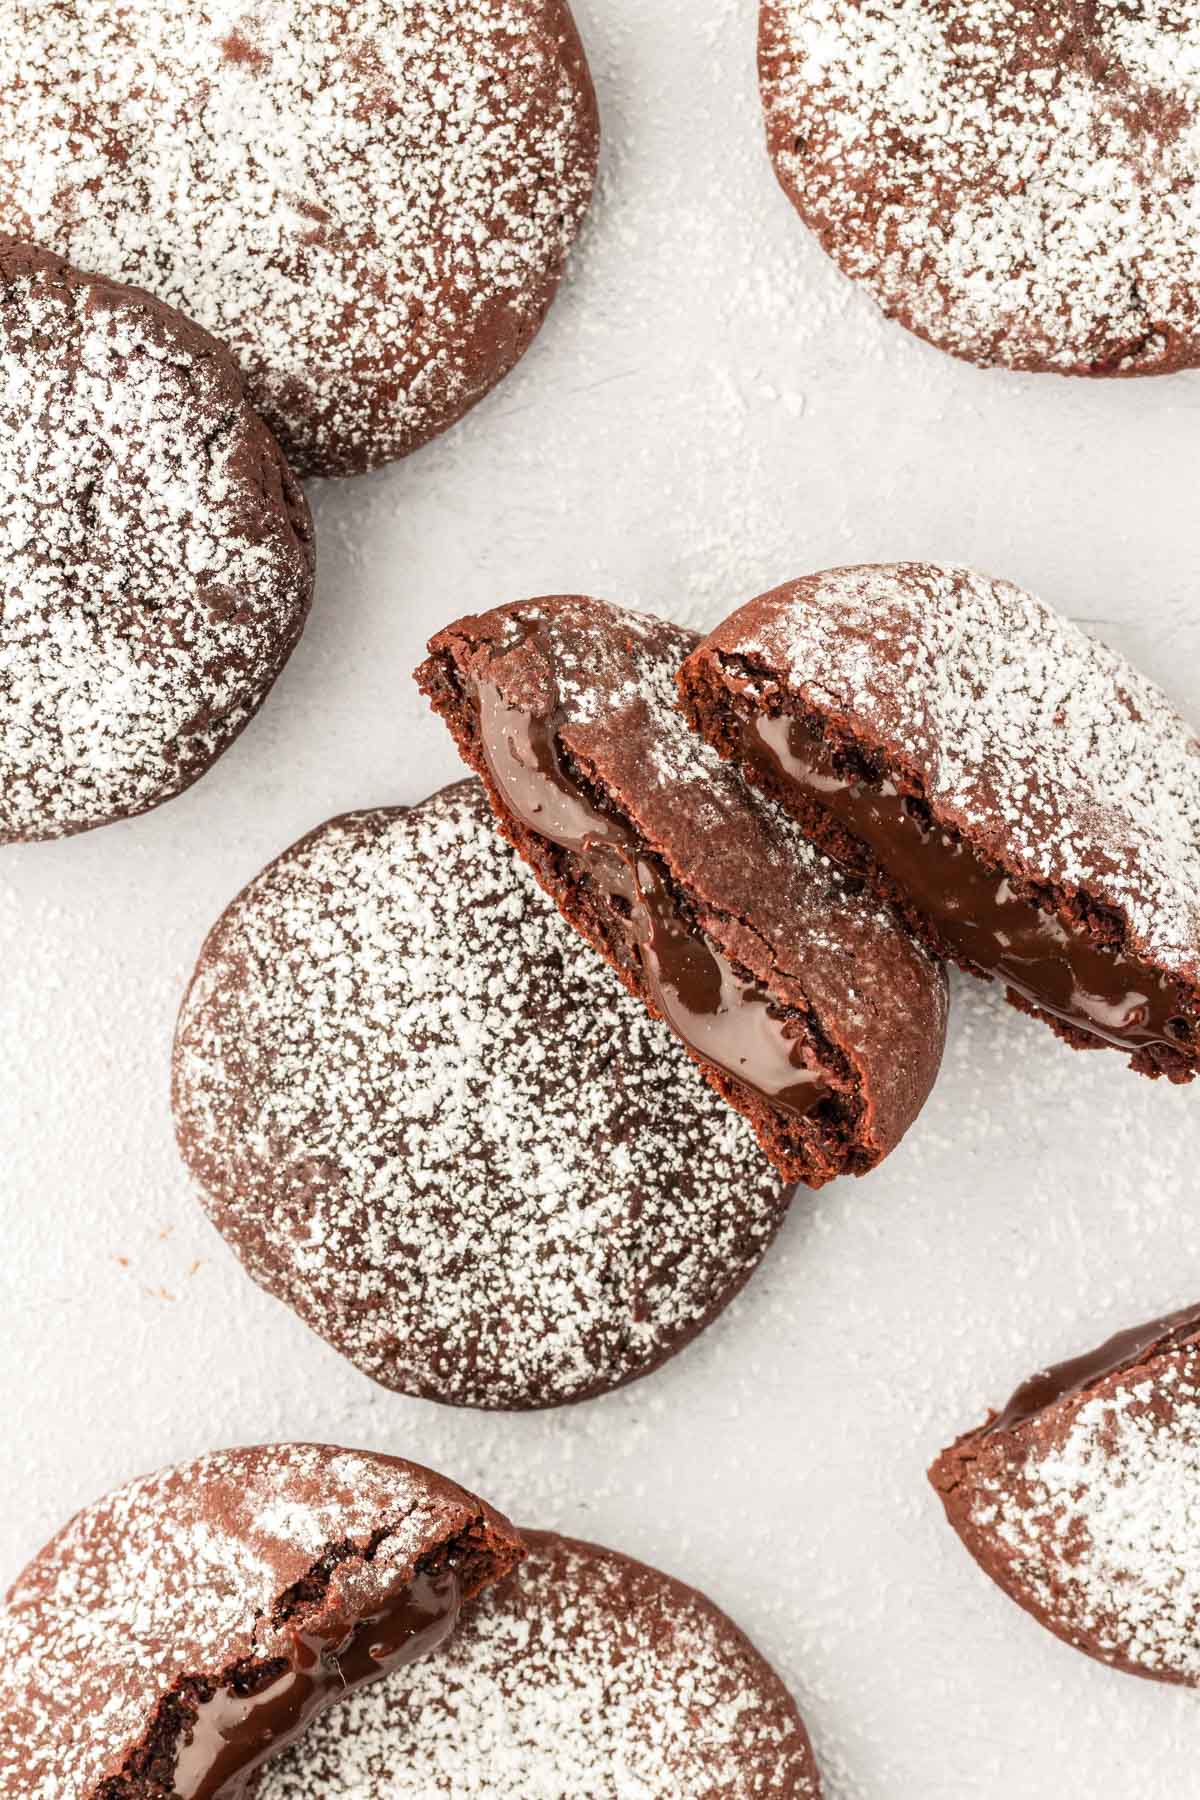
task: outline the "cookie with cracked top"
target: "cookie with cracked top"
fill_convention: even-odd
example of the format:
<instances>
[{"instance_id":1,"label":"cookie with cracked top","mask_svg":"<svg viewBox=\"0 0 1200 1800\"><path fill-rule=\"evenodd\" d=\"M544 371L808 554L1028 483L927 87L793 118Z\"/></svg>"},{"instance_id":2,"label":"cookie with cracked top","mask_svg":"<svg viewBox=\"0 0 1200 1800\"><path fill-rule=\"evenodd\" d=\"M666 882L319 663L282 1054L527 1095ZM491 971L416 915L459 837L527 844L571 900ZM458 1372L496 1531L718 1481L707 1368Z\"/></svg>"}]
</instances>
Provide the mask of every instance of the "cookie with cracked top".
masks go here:
<instances>
[{"instance_id":1,"label":"cookie with cracked top","mask_svg":"<svg viewBox=\"0 0 1200 1800\"><path fill-rule=\"evenodd\" d=\"M1083 376L1154 375L1200 365L1200 101L1192 72L1200 49L1200 21L1194 8L1163 0L1004 1L981 8L975 0L761 0L759 62L769 148L781 184L827 253L895 319L934 345L978 364Z\"/></svg>"},{"instance_id":2,"label":"cookie with cracked top","mask_svg":"<svg viewBox=\"0 0 1200 1800\"><path fill-rule=\"evenodd\" d=\"M374 1379L391 1388L467 1407L527 1409L583 1400L646 1374L684 1346L719 1313L757 1267L786 1211L787 1194L744 1122L693 1077L681 1048L567 926L496 831L480 783L465 781L411 807L352 814L329 822L284 853L232 905L207 939L180 1015L174 1059L174 1105L179 1143L211 1216L254 1278Z\"/></svg>"},{"instance_id":3,"label":"cookie with cracked top","mask_svg":"<svg viewBox=\"0 0 1200 1800\"><path fill-rule=\"evenodd\" d=\"M1188 1083L1200 1067L1200 741L1163 694L1120 656L1025 591L961 568L908 563L844 568L807 577L749 602L715 630L687 661L679 679L685 708L706 739L795 815L810 836L848 869L866 876L934 950L975 974L999 979L1013 1004L1043 1020L1075 1048L1119 1047L1139 1073Z\"/></svg>"},{"instance_id":4,"label":"cookie with cracked top","mask_svg":"<svg viewBox=\"0 0 1200 1800\"><path fill-rule=\"evenodd\" d=\"M568 0L339 0L304 8L282 0L198 10L192 0L157 0L153 8L62 0L50 10L10 9L0 22L0 229L36 238L85 266L141 285L189 314L231 347L255 402L301 475L351 475L405 455L464 416L524 355L550 306L590 200L598 157L598 108Z\"/></svg>"},{"instance_id":5,"label":"cookie with cracked top","mask_svg":"<svg viewBox=\"0 0 1200 1800\"><path fill-rule=\"evenodd\" d=\"M27 1566L0 1609L0 1669L6 1702L0 1717L0 1776L5 1793L26 1800L241 1800L254 1771L294 1740L325 1707L439 1646L454 1629L462 1602L511 1569L521 1554L520 1540L504 1518L443 1477L392 1456L307 1443L228 1450L135 1481L81 1511Z\"/></svg>"},{"instance_id":6,"label":"cookie with cracked top","mask_svg":"<svg viewBox=\"0 0 1200 1800\"><path fill-rule=\"evenodd\" d=\"M312 596L314 559L311 520L304 497L273 438L246 399L241 377L227 351L179 312L141 291L81 271L31 244L0 240L0 844L61 837L145 812L187 789L225 751L261 706L302 632Z\"/></svg>"},{"instance_id":7,"label":"cookie with cracked top","mask_svg":"<svg viewBox=\"0 0 1200 1800\"><path fill-rule=\"evenodd\" d=\"M925 1101L941 1060L946 1020L945 973L887 910L818 854L783 810L759 796L688 727L676 703L675 672L698 638L668 622L576 595L520 602L453 623L435 636L417 679L487 787L499 824L568 918L610 961L632 992L672 1027L710 1084L753 1124L765 1151L786 1179L817 1187L842 1172L866 1173L897 1144Z\"/></svg>"},{"instance_id":8,"label":"cookie with cracked top","mask_svg":"<svg viewBox=\"0 0 1200 1800\"><path fill-rule=\"evenodd\" d=\"M1117 1670L1169 1683L1200 1687L1200 1307L1193 1306L1117 1335L1095 1350L1034 1376L980 1427L963 1435L936 1460L929 1474L951 1524L980 1566L1011 1598L1063 1641Z\"/></svg>"},{"instance_id":9,"label":"cookie with cracked top","mask_svg":"<svg viewBox=\"0 0 1200 1800\"><path fill-rule=\"evenodd\" d=\"M434 1661L371 1688L322 1718L300 1744L265 1770L250 1800L399 1800L447 1795L527 1800L532 1794L606 1800L653 1794L683 1800L820 1800L820 1778L803 1723L780 1679L727 1616L691 1588L623 1555L546 1532L527 1532L527 1555L516 1575L491 1589L466 1613L454 1637Z\"/></svg>"}]
</instances>

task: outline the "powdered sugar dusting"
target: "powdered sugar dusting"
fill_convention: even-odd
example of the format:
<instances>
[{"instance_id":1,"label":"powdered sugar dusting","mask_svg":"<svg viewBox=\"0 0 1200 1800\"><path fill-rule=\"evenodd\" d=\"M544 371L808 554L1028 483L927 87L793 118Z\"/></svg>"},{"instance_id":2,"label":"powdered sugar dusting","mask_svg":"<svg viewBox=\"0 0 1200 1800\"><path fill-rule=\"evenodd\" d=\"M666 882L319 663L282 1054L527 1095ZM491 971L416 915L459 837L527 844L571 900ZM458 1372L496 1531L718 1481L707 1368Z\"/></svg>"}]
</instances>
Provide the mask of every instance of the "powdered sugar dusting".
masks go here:
<instances>
[{"instance_id":1,"label":"powdered sugar dusting","mask_svg":"<svg viewBox=\"0 0 1200 1800\"><path fill-rule=\"evenodd\" d=\"M973 1486L968 1516L973 1527L1004 1548L1009 1580L1027 1590L1062 1632L1108 1658L1130 1661L1144 1671L1200 1683L1200 1354L1194 1345L1105 1383L1103 1390L1074 1409L1064 1429L1053 1429L1046 1444L1035 1436L1021 1453L1013 1480L1000 1467L983 1474Z\"/></svg>"},{"instance_id":2,"label":"powdered sugar dusting","mask_svg":"<svg viewBox=\"0 0 1200 1800\"><path fill-rule=\"evenodd\" d=\"M269 1623L277 1600L333 1546L350 1540L363 1547L384 1528L389 1532L380 1577L381 1589L441 1535L461 1529L450 1488L434 1489L422 1471L366 1454L306 1444L210 1454L191 1464L139 1479L80 1513L18 1579L0 1616L0 1663L6 1702L0 1725L0 1779L6 1792L33 1800L86 1800L95 1783L114 1771L147 1730L158 1699L184 1674L215 1676L243 1656L279 1654Z\"/></svg>"},{"instance_id":3,"label":"powdered sugar dusting","mask_svg":"<svg viewBox=\"0 0 1200 1800\"><path fill-rule=\"evenodd\" d=\"M143 302L63 273L48 260L9 251L0 331L0 841L63 835L144 810L180 792L224 749L260 704L301 630L312 586L308 552L295 533L305 513L298 494L287 494L292 518L269 489L275 451L244 402L234 373L213 347L191 340Z\"/></svg>"},{"instance_id":4,"label":"powdered sugar dusting","mask_svg":"<svg viewBox=\"0 0 1200 1800\"><path fill-rule=\"evenodd\" d=\"M477 1800L662 1800L745 1800L769 1794L783 1800L817 1800L818 1778L793 1706L768 1668L707 1601L611 1553L537 1535L516 1579L483 1597L442 1652L414 1669L359 1693L318 1722L299 1746L266 1769L254 1800L306 1800L317 1789L329 1800L401 1800L402 1796L450 1795Z\"/></svg>"},{"instance_id":5,"label":"powdered sugar dusting","mask_svg":"<svg viewBox=\"0 0 1200 1800\"><path fill-rule=\"evenodd\" d=\"M1159 690L1121 657L1033 596L1011 585L963 569L906 564L834 570L781 589L769 618L740 648L764 657L819 708L848 716L918 774L939 816L970 831L1000 835L1008 856L1030 878L1090 894L1126 920L1135 946L1170 971L1200 981L1200 741Z\"/></svg>"},{"instance_id":6,"label":"powdered sugar dusting","mask_svg":"<svg viewBox=\"0 0 1200 1800\"><path fill-rule=\"evenodd\" d=\"M253 882L211 936L181 1017L176 1053L176 1105L181 1144L214 1216L256 1277L381 1383L466 1404L519 1406L571 1400L646 1372L716 1312L756 1266L786 1209L779 1185L745 1123L697 1080L673 1033L652 1019L568 926L494 831L479 783L463 783L411 810L355 814L319 829Z\"/></svg>"},{"instance_id":7,"label":"powdered sugar dusting","mask_svg":"<svg viewBox=\"0 0 1200 1800\"><path fill-rule=\"evenodd\" d=\"M1149 373L1195 362L1200 353L1200 21L1193 7L1169 0L1131 7L1122 0L1074 0L1052 7L1021 0L764 0L761 71L769 134L781 176L806 217L846 273L870 286L886 310L952 352L980 362L1076 371Z\"/></svg>"},{"instance_id":8,"label":"powdered sugar dusting","mask_svg":"<svg viewBox=\"0 0 1200 1800\"><path fill-rule=\"evenodd\" d=\"M156 0L154 7L114 7L73 0L34 26L19 8L0 29L0 223L61 250L82 265L143 285L189 314L229 344L247 372L256 402L303 473L339 472L395 458L454 420L514 362L536 330L590 196L596 153L590 94L565 0L349 0L298 9L282 0L219 0L199 18L192 0Z\"/></svg>"}]
</instances>

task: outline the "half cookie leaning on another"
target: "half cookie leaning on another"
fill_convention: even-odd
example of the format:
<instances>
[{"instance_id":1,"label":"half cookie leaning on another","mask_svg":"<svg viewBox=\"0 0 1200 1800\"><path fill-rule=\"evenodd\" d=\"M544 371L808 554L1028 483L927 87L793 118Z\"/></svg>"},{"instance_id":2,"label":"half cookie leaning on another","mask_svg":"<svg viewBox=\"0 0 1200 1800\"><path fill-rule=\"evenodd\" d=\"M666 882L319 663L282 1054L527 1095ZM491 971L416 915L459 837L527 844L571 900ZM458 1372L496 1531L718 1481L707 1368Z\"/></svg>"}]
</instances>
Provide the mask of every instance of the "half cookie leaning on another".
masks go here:
<instances>
[{"instance_id":1,"label":"half cookie leaning on another","mask_svg":"<svg viewBox=\"0 0 1200 1800\"><path fill-rule=\"evenodd\" d=\"M677 626L581 596L520 602L449 626L435 637L417 679L486 786L500 825L566 915L656 1016L667 1019L716 1091L750 1119L767 1154L787 1179L818 1187L842 1172L866 1173L897 1144L922 1107L940 1064L946 1021L946 983L940 966L883 907L834 870L779 808L761 798L688 729L675 701L674 673L698 639Z\"/></svg>"},{"instance_id":2,"label":"half cookie leaning on another","mask_svg":"<svg viewBox=\"0 0 1200 1800\"><path fill-rule=\"evenodd\" d=\"M0 1719L0 1792L34 1800L238 1800L252 1771L295 1739L327 1705L435 1648L453 1631L461 1602L513 1568L523 1549L505 1519L436 1473L388 1456L315 1445L286 1445L225 1451L133 1482L78 1514L30 1563L0 1609L0 1675L6 1700Z\"/></svg>"},{"instance_id":3,"label":"half cookie leaning on another","mask_svg":"<svg viewBox=\"0 0 1200 1800\"><path fill-rule=\"evenodd\" d=\"M1121 1334L1091 1353L1038 1374L1020 1388L1002 1411L956 1441L934 1464L929 1475L953 1527L979 1565L1016 1602L1066 1643L1119 1670L1166 1682L1200 1687L1200 1306L1194 1306Z\"/></svg>"},{"instance_id":4,"label":"half cookie leaning on another","mask_svg":"<svg viewBox=\"0 0 1200 1800\"><path fill-rule=\"evenodd\" d=\"M708 742L793 813L807 834L851 872L865 875L931 949L978 975L1001 980L1013 1005L1045 1021L1074 1048L1120 1047L1140 1073L1190 1082L1200 1066L1200 741L1161 692L1117 654L1017 587L959 568L907 563L846 568L808 577L753 600L715 630L688 660L679 679L685 708Z\"/></svg>"}]
</instances>

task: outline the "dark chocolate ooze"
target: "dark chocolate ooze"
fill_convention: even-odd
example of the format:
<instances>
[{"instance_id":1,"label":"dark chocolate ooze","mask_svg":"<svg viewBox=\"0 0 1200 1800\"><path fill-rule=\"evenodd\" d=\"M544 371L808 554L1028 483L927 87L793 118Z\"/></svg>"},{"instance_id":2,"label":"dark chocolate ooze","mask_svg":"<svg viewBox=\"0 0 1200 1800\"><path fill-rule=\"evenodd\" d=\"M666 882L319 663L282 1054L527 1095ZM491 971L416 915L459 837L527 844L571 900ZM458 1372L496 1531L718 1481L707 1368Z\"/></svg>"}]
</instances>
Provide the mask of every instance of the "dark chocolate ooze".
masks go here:
<instances>
[{"instance_id":1,"label":"dark chocolate ooze","mask_svg":"<svg viewBox=\"0 0 1200 1800\"><path fill-rule=\"evenodd\" d=\"M1200 1331L1200 1305L1195 1305L1117 1334L1092 1352L1037 1373L1018 1388L1002 1411L982 1429L982 1437L1014 1429L1059 1401L1083 1393L1114 1373L1141 1362L1147 1356L1175 1349Z\"/></svg>"},{"instance_id":2,"label":"dark chocolate ooze","mask_svg":"<svg viewBox=\"0 0 1200 1800\"><path fill-rule=\"evenodd\" d=\"M461 1602L461 1582L456 1570L446 1569L436 1574L416 1574L399 1586L385 1608L359 1621L335 1638L296 1631L288 1667L256 1692L240 1694L227 1685L199 1706L196 1719L177 1751L172 1791L177 1800L244 1800L252 1774L299 1738L319 1712L357 1688L416 1661L442 1644L455 1628Z\"/></svg>"},{"instance_id":3,"label":"dark chocolate ooze","mask_svg":"<svg viewBox=\"0 0 1200 1800\"><path fill-rule=\"evenodd\" d=\"M738 722L743 753L774 782L819 805L869 847L881 866L935 925L945 949L998 979L1035 1007L1111 1045L1131 1051L1151 1044L1191 1045L1195 1034L1172 983L1132 958L1065 927L1058 918L1015 892L1004 873L989 867L963 840L931 823L921 806L887 779L872 781L839 768L835 751L817 730L799 718L758 715Z\"/></svg>"},{"instance_id":4,"label":"dark chocolate ooze","mask_svg":"<svg viewBox=\"0 0 1200 1800\"><path fill-rule=\"evenodd\" d=\"M602 809L571 776L556 745L556 720L537 717L507 703L494 683L473 684L470 695L478 711L480 739L487 766L506 807L522 825L570 853L609 902L628 919L647 986L657 1008L688 1047L778 1107L804 1117L832 1094L820 1072L805 1066L802 1043L788 1033L786 1017L761 988L739 975L721 951L687 919L655 859L644 851L632 830L620 819Z\"/></svg>"}]
</instances>

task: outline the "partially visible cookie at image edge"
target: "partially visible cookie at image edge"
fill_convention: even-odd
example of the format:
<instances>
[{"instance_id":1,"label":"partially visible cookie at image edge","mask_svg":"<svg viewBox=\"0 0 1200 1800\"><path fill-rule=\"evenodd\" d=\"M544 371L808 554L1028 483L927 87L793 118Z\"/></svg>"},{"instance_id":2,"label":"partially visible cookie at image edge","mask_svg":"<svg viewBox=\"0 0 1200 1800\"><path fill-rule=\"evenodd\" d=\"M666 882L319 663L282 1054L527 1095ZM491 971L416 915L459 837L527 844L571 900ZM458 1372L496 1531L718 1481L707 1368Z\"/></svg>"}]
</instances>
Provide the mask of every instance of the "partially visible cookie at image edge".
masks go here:
<instances>
[{"instance_id":1,"label":"partially visible cookie at image edge","mask_svg":"<svg viewBox=\"0 0 1200 1800\"><path fill-rule=\"evenodd\" d=\"M0 240L0 844L61 837L144 812L187 789L225 751L261 706L302 632L313 591L314 553L309 508L276 443L245 397L242 380L227 351L181 314L145 293L81 271L31 244Z\"/></svg>"},{"instance_id":2,"label":"partially visible cookie at image edge","mask_svg":"<svg viewBox=\"0 0 1200 1800\"><path fill-rule=\"evenodd\" d=\"M759 64L769 148L781 184L827 253L895 319L936 346L978 364L1089 376L1162 374L1200 364L1200 102L1193 72L1200 49L1200 19L1193 8L1156 0L1130 7L1119 0L1066 0L1052 7L1014 0L981 8L974 0L761 0Z\"/></svg>"},{"instance_id":3,"label":"partially visible cookie at image edge","mask_svg":"<svg viewBox=\"0 0 1200 1800\"><path fill-rule=\"evenodd\" d=\"M1046 1022L1075 1049L1116 1046L1139 1073L1190 1082L1200 1066L1200 740L1162 692L1116 653L1023 589L963 568L915 562L836 569L805 577L746 603L711 633L680 672L681 695L690 717L711 744L793 813L807 834L850 872L866 877L938 954L1002 983L1012 1004Z\"/></svg>"},{"instance_id":4,"label":"partially visible cookie at image edge","mask_svg":"<svg viewBox=\"0 0 1200 1800\"><path fill-rule=\"evenodd\" d=\"M311 1444L285 1444L217 1452L132 1482L81 1511L27 1566L0 1608L0 1673L6 1701L0 1717L0 1787L20 1800L158 1800L241 1793L244 1778L295 1737L322 1708L440 1645L454 1628L463 1602L513 1567L521 1553L520 1539L500 1515L438 1474L391 1456Z\"/></svg>"},{"instance_id":5,"label":"partially visible cookie at image edge","mask_svg":"<svg viewBox=\"0 0 1200 1800\"><path fill-rule=\"evenodd\" d=\"M1200 1687L1200 1306L1193 1306L1119 1334L1097 1349L1030 1378L1000 1412L957 1440L934 1464L929 1474L951 1524L979 1565L1011 1598L1063 1641L1117 1670L1161 1681Z\"/></svg>"},{"instance_id":6,"label":"partially visible cookie at image edge","mask_svg":"<svg viewBox=\"0 0 1200 1800\"><path fill-rule=\"evenodd\" d=\"M12 13L0 26L0 229L36 238L83 265L143 286L196 319L231 347L254 399L301 475L355 474L406 454L456 421L515 365L538 331L591 198L598 152L599 118L587 62L567 0L347 0L299 9L283 0L198 11L191 0L158 0L151 9L68 0L41 14Z\"/></svg>"}]
</instances>

